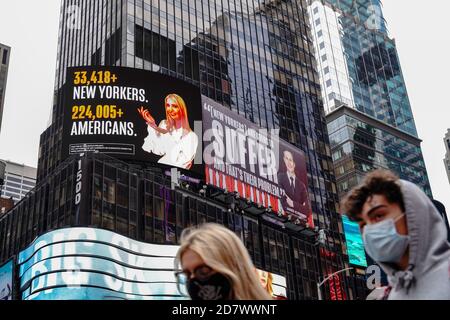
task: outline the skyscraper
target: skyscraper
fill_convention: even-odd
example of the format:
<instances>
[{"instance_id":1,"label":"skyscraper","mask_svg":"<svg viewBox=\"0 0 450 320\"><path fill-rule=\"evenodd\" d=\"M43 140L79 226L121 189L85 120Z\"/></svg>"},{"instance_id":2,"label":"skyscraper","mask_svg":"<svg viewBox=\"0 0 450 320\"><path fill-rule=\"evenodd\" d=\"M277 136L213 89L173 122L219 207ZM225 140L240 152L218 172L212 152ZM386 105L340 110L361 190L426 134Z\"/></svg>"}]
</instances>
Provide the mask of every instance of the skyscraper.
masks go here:
<instances>
[{"instance_id":1,"label":"skyscraper","mask_svg":"<svg viewBox=\"0 0 450 320\"><path fill-rule=\"evenodd\" d=\"M348 266L348 258L343 250L345 242L340 217L336 210L338 200L318 75L315 68L316 64L306 1L243 1L239 0L217 1L152 1L148 0L76 1L63 0L62 4L54 105L52 111L52 123L41 136L37 186L32 194L0 221L0 228L7 228L9 221L21 214L22 228L8 237L0 238L0 262L16 254L34 239L50 230L70 226L86 226L107 229L138 241L162 244L176 244L183 228L209 221L221 223L233 230L242 238L248 249L256 267L278 274L286 278L289 297L295 299L317 299L317 283L332 273ZM283 139L306 153L308 186L315 226L326 235L319 247L315 231L282 219L269 210L248 206L237 197L224 194L200 183L189 188L171 189L171 181L159 166L131 161L124 162L100 155L90 154L80 160L76 156L64 160L62 149L62 131L65 106L63 94L66 78L66 68L73 66L118 66L155 71L182 80L199 87L203 95L221 104L262 128L278 128ZM349 273L334 277L324 285L324 297L330 299L353 299L364 296L364 287L348 277ZM82 210L73 204L81 187L88 200ZM33 296L29 288L23 288L23 298Z\"/></svg>"},{"instance_id":2,"label":"skyscraper","mask_svg":"<svg viewBox=\"0 0 450 320\"><path fill-rule=\"evenodd\" d=\"M445 136L444 140L446 151L444 162L449 181L450 183L450 129L448 129L447 133Z\"/></svg>"},{"instance_id":3,"label":"skyscraper","mask_svg":"<svg viewBox=\"0 0 450 320\"><path fill-rule=\"evenodd\" d=\"M389 36L386 22L383 16L380 0L365 1L361 0L348 1L334 0L325 1L311 1L309 9L324 104L325 107L339 195L342 196L353 187L358 184L366 173L376 168L383 168L392 170L402 178L417 184L431 197L431 190L421 149L421 141L418 136L394 40Z\"/></svg>"},{"instance_id":4,"label":"skyscraper","mask_svg":"<svg viewBox=\"0 0 450 320\"><path fill-rule=\"evenodd\" d=\"M34 188L36 184L36 168L30 167L23 164L19 164L9 161L0 161L6 164L5 170L5 174L4 185L1 189L1 196L8 198L12 198L16 202L17 202L24 198L28 192Z\"/></svg>"},{"instance_id":5,"label":"skyscraper","mask_svg":"<svg viewBox=\"0 0 450 320\"><path fill-rule=\"evenodd\" d=\"M0 130L1 132L1 127L3 114L5 95L7 80L11 48L7 46L0 43Z\"/></svg>"}]
</instances>

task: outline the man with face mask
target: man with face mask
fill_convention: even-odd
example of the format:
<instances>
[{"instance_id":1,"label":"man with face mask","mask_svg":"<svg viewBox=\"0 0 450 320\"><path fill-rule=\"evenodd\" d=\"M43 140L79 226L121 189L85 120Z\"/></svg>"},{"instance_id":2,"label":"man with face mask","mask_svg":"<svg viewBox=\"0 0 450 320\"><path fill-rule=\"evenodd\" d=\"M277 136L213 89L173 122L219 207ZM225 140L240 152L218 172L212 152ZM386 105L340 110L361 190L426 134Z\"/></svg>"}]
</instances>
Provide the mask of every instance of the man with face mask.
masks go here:
<instances>
[{"instance_id":1,"label":"man with face mask","mask_svg":"<svg viewBox=\"0 0 450 320\"><path fill-rule=\"evenodd\" d=\"M341 210L360 225L366 250L369 256L377 262L388 275L389 288L386 292L388 300L450 300L450 245L447 241L447 232L443 219L431 201L421 189L409 182L401 180L389 171L377 170L368 175L362 183L351 191L341 203Z\"/></svg>"}]
</instances>

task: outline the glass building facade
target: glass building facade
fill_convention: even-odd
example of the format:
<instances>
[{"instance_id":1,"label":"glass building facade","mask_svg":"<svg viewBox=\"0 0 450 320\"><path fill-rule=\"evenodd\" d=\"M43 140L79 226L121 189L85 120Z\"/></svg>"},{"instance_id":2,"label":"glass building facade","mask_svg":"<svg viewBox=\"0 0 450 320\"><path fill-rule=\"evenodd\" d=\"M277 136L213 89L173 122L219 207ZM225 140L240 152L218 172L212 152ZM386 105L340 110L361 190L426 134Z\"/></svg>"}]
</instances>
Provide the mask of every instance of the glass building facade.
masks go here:
<instances>
[{"instance_id":1,"label":"glass building facade","mask_svg":"<svg viewBox=\"0 0 450 320\"><path fill-rule=\"evenodd\" d=\"M405 84L402 74L394 40L389 38L381 11L380 1L368 1L358 0L353 2L354 10L341 10L343 4L351 1L314 1L310 7L312 24L314 28L314 37L320 72L323 89L323 98L328 113L343 104L349 106L414 136L417 134Z\"/></svg>"},{"instance_id":2,"label":"glass building facade","mask_svg":"<svg viewBox=\"0 0 450 320\"><path fill-rule=\"evenodd\" d=\"M90 154L82 158L72 157L63 162L13 209L0 219L0 265L29 246L37 237L50 231L70 227L89 227L109 230L138 241L157 244L177 244L184 228L207 222L214 222L222 224L234 231L244 242L256 267L284 276L287 280L288 293L289 299L317 299L317 283L329 272L342 268L342 245L329 244L321 248L316 245L313 236L291 230L268 214L247 207L244 202L232 196L225 198L213 188L208 188L206 193L199 192L204 189L202 181L185 184L174 190L171 185L171 178L160 168L143 168L128 164L106 156ZM364 283L347 274L324 284L324 299L338 299L335 292L341 292L340 299L356 299L365 297ZM80 205L75 205L76 185L81 162L83 178L83 199Z\"/></svg>"},{"instance_id":3,"label":"glass building facade","mask_svg":"<svg viewBox=\"0 0 450 320\"><path fill-rule=\"evenodd\" d=\"M0 221L2 261L30 243L35 237L47 231L65 226L92 226L113 230L134 239L154 243L177 243L181 229L210 220L224 224L241 236L257 266L287 277L289 297L293 299L317 299L317 283L333 272L348 267L341 216L337 213L338 197L320 85L306 0L267 1L233 0L165 0L111 0L107 1L63 0L61 9L55 93L51 124L41 136L39 155L37 188ZM110 65L150 70L173 76L200 87L202 94L228 107L263 128L278 128L282 138L304 151L307 158L308 188L312 205L315 227L326 231L326 241L318 247L314 232L307 232L279 221L276 216L248 210L208 188L206 195L200 196L195 190L202 187L202 183L187 190L170 188L170 179L154 164L125 163L97 156L85 159L88 180L83 187L90 199L81 211L74 210L73 200L76 159L62 159L63 91L67 66ZM365 297L364 282L347 272L324 284L324 297L328 299L355 299Z\"/></svg>"},{"instance_id":4,"label":"glass building facade","mask_svg":"<svg viewBox=\"0 0 450 320\"><path fill-rule=\"evenodd\" d=\"M6 198L10 198L17 202L24 198L26 194L34 188L36 184L36 168L30 167L23 164L19 164L4 160L0 160L1 163L2 161L5 165L4 185L0 187L0 195Z\"/></svg>"},{"instance_id":5,"label":"glass building facade","mask_svg":"<svg viewBox=\"0 0 450 320\"><path fill-rule=\"evenodd\" d=\"M340 196L359 183L366 172L378 168L386 168L394 171L402 178L418 184L431 197L431 190L416 128L394 40L389 37L386 23L382 13L381 0L329 1L311 1L309 9L316 55L325 110L328 115L343 107L347 107L359 111L338 119L336 114L348 114L349 110L342 110L327 119L335 163L335 172ZM342 157L347 159L343 166Z\"/></svg>"},{"instance_id":6,"label":"glass building facade","mask_svg":"<svg viewBox=\"0 0 450 320\"><path fill-rule=\"evenodd\" d=\"M377 168L392 170L398 174L400 178L410 181L421 187L427 194L431 196L425 165L420 146L421 140L376 120L348 107L342 107L327 115L330 141L333 152L332 156L336 171L338 192L343 195L360 182L366 174Z\"/></svg>"},{"instance_id":7,"label":"glass building facade","mask_svg":"<svg viewBox=\"0 0 450 320\"><path fill-rule=\"evenodd\" d=\"M59 94L64 84L66 68L70 66L93 65L112 65L151 70L174 76L199 86L203 94L229 107L262 127L281 129L282 138L297 146L309 154L313 185L324 194L328 190L332 190L329 164L330 154L326 144L326 126L322 109L319 79L316 69L306 1L205 1L172 1L112 0L92 3L88 1L63 1L61 14L64 20L60 27L54 108L51 126L42 134L38 177L44 177L61 162L62 116L62 94ZM322 206L327 206L327 198L321 198Z\"/></svg>"},{"instance_id":8,"label":"glass building facade","mask_svg":"<svg viewBox=\"0 0 450 320\"><path fill-rule=\"evenodd\" d=\"M448 177L450 183L450 129L449 129L446 134L444 139L445 149L446 147L446 152L444 160L444 164L446 168L446 170Z\"/></svg>"},{"instance_id":9,"label":"glass building facade","mask_svg":"<svg viewBox=\"0 0 450 320\"><path fill-rule=\"evenodd\" d=\"M11 48L7 46L0 43L0 130L1 132L1 127L3 114L5 95L9 63Z\"/></svg>"}]
</instances>

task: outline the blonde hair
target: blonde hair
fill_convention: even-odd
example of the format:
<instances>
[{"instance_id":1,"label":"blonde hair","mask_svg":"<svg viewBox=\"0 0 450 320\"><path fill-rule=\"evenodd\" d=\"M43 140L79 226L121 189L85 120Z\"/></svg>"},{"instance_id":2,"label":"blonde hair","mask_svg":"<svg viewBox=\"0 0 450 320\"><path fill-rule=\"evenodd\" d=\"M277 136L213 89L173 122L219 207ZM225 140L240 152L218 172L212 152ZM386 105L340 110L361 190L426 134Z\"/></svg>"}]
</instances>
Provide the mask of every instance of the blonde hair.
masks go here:
<instances>
[{"instance_id":1,"label":"blonde hair","mask_svg":"<svg viewBox=\"0 0 450 320\"><path fill-rule=\"evenodd\" d=\"M247 250L237 235L228 229L220 225L211 223L207 223L195 228L190 228L183 231L181 238L181 246L177 254L176 260L180 263L184 254L187 250L191 250L198 254L209 267L227 277L231 282L233 300L271 300L271 298L261 284L256 273Z\"/></svg>"},{"instance_id":2,"label":"blonde hair","mask_svg":"<svg viewBox=\"0 0 450 320\"><path fill-rule=\"evenodd\" d=\"M167 105L167 100L171 99L175 100L181 112L181 116L182 126L186 131L191 132L192 130L189 123L187 109L186 104L182 97L176 94L169 94L165 99L165 105ZM168 128L169 130L173 128L175 126L174 121L169 115L166 107L166 117L168 124Z\"/></svg>"}]
</instances>

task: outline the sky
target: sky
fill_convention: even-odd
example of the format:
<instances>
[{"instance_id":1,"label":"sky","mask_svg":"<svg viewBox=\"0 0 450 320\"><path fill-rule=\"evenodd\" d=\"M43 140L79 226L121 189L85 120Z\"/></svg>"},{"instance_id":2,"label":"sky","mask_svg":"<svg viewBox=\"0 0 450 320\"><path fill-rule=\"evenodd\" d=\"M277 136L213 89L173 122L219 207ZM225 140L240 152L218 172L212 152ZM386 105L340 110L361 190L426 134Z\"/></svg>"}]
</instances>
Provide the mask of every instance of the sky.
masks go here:
<instances>
[{"instance_id":1,"label":"sky","mask_svg":"<svg viewBox=\"0 0 450 320\"><path fill-rule=\"evenodd\" d=\"M4 0L0 5L0 42L12 47L3 121L0 136L0 158L32 166L37 166L39 138L48 125L52 103L56 62L60 0ZM444 136L450 126L450 106L447 98L450 69L450 42L448 37L450 4L449 0L427 0L425 6L423 1L415 0L383 0L383 9L391 37L395 38L406 83L419 135L423 142L422 147L434 197L444 203L449 211L450 207L450 185L447 178L443 161L445 153Z\"/></svg>"},{"instance_id":2,"label":"sky","mask_svg":"<svg viewBox=\"0 0 450 320\"><path fill-rule=\"evenodd\" d=\"M418 0L383 0L383 12L388 24L389 33L396 41L399 56L419 136L423 140L422 148L434 198L444 203L450 215L450 184L447 177L443 160L445 156L444 136L450 127L450 103L448 97L450 83L448 76L450 72L450 39L448 35L450 28L450 20L447 15L450 10L450 0L427 0L426 2Z\"/></svg>"}]
</instances>

